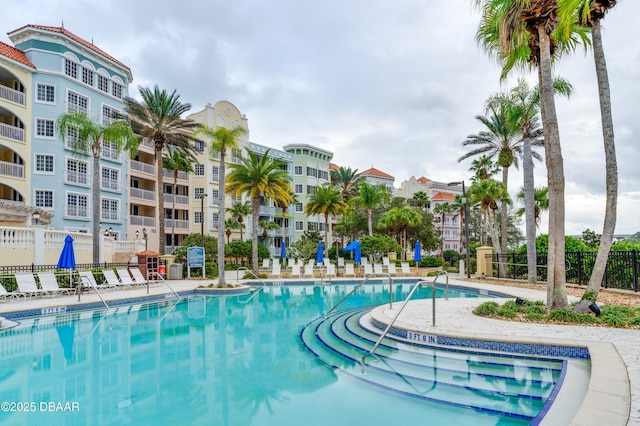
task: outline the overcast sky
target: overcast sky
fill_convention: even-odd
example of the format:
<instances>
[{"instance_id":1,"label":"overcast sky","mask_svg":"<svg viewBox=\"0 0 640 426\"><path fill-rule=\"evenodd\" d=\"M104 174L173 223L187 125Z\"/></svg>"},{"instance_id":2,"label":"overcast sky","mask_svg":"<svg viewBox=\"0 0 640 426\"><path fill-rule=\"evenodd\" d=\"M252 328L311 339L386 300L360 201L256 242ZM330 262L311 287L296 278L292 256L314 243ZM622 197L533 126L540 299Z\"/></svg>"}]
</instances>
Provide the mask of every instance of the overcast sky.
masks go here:
<instances>
[{"instance_id":1,"label":"overcast sky","mask_svg":"<svg viewBox=\"0 0 640 426\"><path fill-rule=\"evenodd\" d=\"M334 152L333 163L363 170L373 167L395 176L396 185L412 176L447 182L470 178L470 160L458 164L457 159L466 152L460 143L483 128L474 116L483 113L483 104L490 95L514 86L518 73L500 86L498 66L477 45L474 38L479 16L471 8L471 1L377 0L240 0L236 1L96 0L4 0L1 40L11 44L6 33L27 24L60 26L91 42L130 67L135 78L129 93L136 98L138 85L178 90L182 101L191 103L193 112L222 99L234 103L248 118L251 141L280 149L288 143L309 143ZM591 54L579 52L555 65L556 74L568 79L576 88L571 100L557 100L566 179L566 234L580 234L586 227L601 233L604 210L604 159L594 67ZM640 230L636 216L640 210L640 158L636 137L640 132L640 39L632 36L640 11L640 1L621 1L605 19L603 35L611 87L620 180L617 233L634 233ZM510 193L515 194L523 184L520 172L510 172ZM536 164L536 186L546 185L544 164ZM534 84L534 75L524 74ZM546 233L546 220L540 228Z\"/></svg>"}]
</instances>

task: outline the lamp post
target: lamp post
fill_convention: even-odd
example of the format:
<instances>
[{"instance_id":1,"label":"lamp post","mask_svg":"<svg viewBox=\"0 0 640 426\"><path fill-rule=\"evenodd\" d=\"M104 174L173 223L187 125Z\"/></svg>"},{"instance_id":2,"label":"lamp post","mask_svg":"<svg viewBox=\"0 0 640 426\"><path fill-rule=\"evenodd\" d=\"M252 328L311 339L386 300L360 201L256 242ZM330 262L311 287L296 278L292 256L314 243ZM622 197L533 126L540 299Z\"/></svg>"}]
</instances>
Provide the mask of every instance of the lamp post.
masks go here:
<instances>
[{"instance_id":1,"label":"lamp post","mask_svg":"<svg viewBox=\"0 0 640 426\"><path fill-rule=\"evenodd\" d=\"M148 249L148 237L147 233L146 228L143 228L142 231L143 235L143 239L145 242L145 251L149 250Z\"/></svg>"},{"instance_id":2,"label":"lamp post","mask_svg":"<svg viewBox=\"0 0 640 426\"><path fill-rule=\"evenodd\" d=\"M204 235L204 224L205 220L204 209L204 198L208 196L204 192L201 196L201 245L204 249L205 244Z\"/></svg>"},{"instance_id":3,"label":"lamp post","mask_svg":"<svg viewBox=\"0 0 640 426\"><path fill-rule=\"evenodd\" d=\"M36 221L35 222L35 225L37 225L39 224L39 220L41 216L38 210L37 210L33 212L32 216L32 220Z\"/></svg>"},{"instance_id":4,"label":"lamp post","mask_svg":"<svg viewBox=\"0 0 640 426\"><path fill-rule=\"evenodd\" d=\"M464 181L458 181L456 182L452 182L447 185L452 186L456 186L460 184L462 185L462 199L461 201L463 205L464 211L465 240L466 262L466 268L467 278L470 279L470 260L469 239L468 216L468 209L466 196L465 183Z\"/></svg>"}]
</instances>

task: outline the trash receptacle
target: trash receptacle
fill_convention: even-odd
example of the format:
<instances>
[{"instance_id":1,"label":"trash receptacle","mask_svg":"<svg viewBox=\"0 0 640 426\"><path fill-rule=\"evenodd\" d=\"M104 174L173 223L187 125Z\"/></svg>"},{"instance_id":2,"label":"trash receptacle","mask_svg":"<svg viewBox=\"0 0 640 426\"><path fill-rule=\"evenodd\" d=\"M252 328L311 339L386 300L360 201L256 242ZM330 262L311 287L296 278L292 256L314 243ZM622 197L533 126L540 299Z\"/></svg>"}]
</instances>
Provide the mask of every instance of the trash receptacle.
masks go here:
<instances>
[{"instance_id":1,"label":"trash receptacle","mask_svg":"<svg viewBox=\"0 0 640 426\"><path fill-rule=\"evenodd\" d=\"M174 263L170 265L169 270L169 279L172 280L179 280L183 279L183 264L179 263Z\"/></svg>"}]
</instances>

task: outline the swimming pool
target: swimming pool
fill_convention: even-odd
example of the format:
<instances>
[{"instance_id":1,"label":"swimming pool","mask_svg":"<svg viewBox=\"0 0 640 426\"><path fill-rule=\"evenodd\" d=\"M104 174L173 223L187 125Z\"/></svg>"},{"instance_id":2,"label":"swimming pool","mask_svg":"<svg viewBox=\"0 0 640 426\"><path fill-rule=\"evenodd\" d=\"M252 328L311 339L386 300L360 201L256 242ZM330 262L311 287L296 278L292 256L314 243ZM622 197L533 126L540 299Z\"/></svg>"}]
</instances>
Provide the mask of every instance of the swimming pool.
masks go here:
<instances>
[{"instance_id":1,"label":"swimming pool","mask_svg":"<svg viewBox=\"0 0 640 426\"><path fill-rule=\"evenodd\" d=\"M457 424L519 424L496 414L439 405L420 398L413 398L369 384L329 367L303 344L299 337L304 327L330 308L353 288L352 284L333 283L325 286L270 286L254 295L215 297L193 296L177 304L172 300L113 308L108 311L80 312L21 320L20 326L0 333L0 401L14 402L13 410L0 410L0 422L10 424L151 424L291 425L362 424L372 425L393 423L426 424L451 423L454 414ZM389 302L388 285L372 284L358 291L344 303L345 311ZM477 293L451 288L449 297L478 297ZM402 300L409 291L409 285L397 285L393 300ZM519 358L511 370L518 380L526 380ZM424 298L431 289L424 289L416 298ZM530 386L543 386L543 381L532 381Z\"/></svg>"}]
</instances>

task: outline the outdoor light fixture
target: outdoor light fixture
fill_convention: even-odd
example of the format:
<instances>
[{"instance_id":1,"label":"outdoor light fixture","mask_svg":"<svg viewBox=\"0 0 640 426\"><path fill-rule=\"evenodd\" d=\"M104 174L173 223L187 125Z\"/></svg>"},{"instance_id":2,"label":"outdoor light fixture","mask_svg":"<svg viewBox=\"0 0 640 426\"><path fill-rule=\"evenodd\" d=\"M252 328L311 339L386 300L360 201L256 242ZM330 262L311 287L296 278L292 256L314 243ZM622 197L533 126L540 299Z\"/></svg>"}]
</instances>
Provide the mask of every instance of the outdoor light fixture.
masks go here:
<instances>
[{"instance_id":1,"label":"outdoor light fixture","mask_svg":"<svg viewBox=\"0 0 640 426\"><path fill-rule=\"evenodd\" d=\"M461 201L463 205L464 213L465 237L466 263L467 278L470 279L470 260L469 239L468 216L468 209L466 197L465 182L463 181L454 182L448 183L448 186L456 186L460 184L462 185L462 197Z\"/></svg>"},{"instance_id":2,"label":"outdoor light fixture","mask_svg":"<svg viewBox=\"0 0 640 426\"><path fill-rule=\"evenodd\" d=\"M40 217L41 217L40 213L37 210L32 213L32 220L35 221L35 224L38 225Z\"/></svg>"},{"instance_id":3,"label":"outdoor light fixture","mask_svg":"<svg viewBox=\"0 0 640 426\"><path fill-rule=\"evenodd\" d=\"M142 228L143 238L145 242L145 251L149 250L148 249L148 237L147 233L146 228Z\"/></svg>"},{"instance_id":4,"label":"outdoor light fixture","mask_svg":"<svg viewBox=\"0 0 640 426\"><path fill-rule=\"evenodd\" d=\"M139 238L139 232L137 229L135 233L136 239L137 241Z\"/></svg>"}]
</instances>

